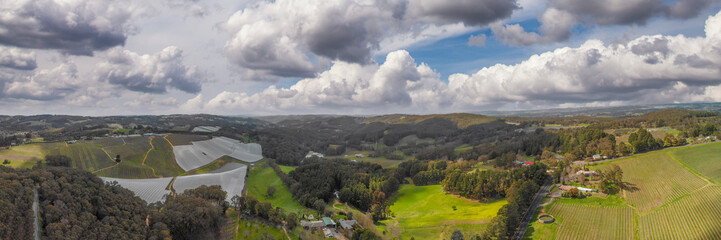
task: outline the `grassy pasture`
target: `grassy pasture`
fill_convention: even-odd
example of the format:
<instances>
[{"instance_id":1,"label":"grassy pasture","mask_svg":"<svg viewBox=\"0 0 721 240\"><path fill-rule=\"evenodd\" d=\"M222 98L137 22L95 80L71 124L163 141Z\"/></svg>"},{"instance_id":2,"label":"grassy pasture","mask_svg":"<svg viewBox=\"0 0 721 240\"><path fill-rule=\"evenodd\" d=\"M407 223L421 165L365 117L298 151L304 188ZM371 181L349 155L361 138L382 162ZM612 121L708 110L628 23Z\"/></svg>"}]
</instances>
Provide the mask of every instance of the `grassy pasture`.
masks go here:
<instances>
[{"instance_id":1,"label":"grassy pasture","mask_svg":"<svg viewBox=\"0 0 721 240\"><path fill-rule=\"evenodd\" d=\"M291 166L287 166L279 165L280 170L286 174L288 174L292 171L296 169L296 167Z\"/></svg>"},{"instance_id":2,"label":"grassy pasture","mask_svg":"<svg viewBox=\"0 0 721 240\"><path fill-rule=\"evenodd\" d=\"M696 171L704 175L717 183L721 183L721 143L711 143L707 144L681 148L671 152L672 156L681 161Z\"/></svg>"},{"instance_id":3,"label":"grassy pasture","mask_svg":"<svg viewBox=\"0 0 721 240\"><path fill-rule=\"evenodd\" d=\"M624 181L628 182L637 189L631 190L623 191L623 195L630 203L641 211L648 211L668 203L705 185L706 182L686 169L669 155L669 150L662 150L634 156L617 161L611 162L619 165L624 172ZM604 168L610 164L597 165L593 168Z\"/></svg>"},{"instance_id":4,"label":"grassy pasture","mask_svg":"<svg viewBox=\"0 0 721 240\"><path fill-rule=\"evenodd\" d=\"M255 197L261 202L270 202L275 207L280 207L286 210L286 212L294 212L298 213L306 211L311 211L302 206L293 198L291 193L278 176L270 167L257 167L249 171L246 186L248 195ZM271 186L277 189L273 197L267 196L267 188Z\"/></svg>"},{"instance_id":5,"label":"grassy pasture","mask_svg":"<svg viewBox=\"0 0 721 240\"><path fill-rule=\"evenodd\" d=\"M440 185L423 186L403 185L398 192L390 209L393 217L391 219L382 221L384 230L392 235L399 235L403 239L409 239L413 237L417 239L448 239L453 231L458 228L462 230L464 234L469 236L475 233L480 233L484 228L486 223L492 219L501 207L506 204L505 200L488 203L482 203L452 195L446 194ZM454 205L457 210L452 210Z\"/></svg>"},{"instance_id":6,"label":"grassy pasture","mask_svg":"<svg viewBox=\"0 0 721 240\"><path fill-rule=\"evenodd\" d=\"M365 151L361 152L357 151L353 151L346 154L349 156L343 156L339 157L342 158L350 160L356 160L359 162L366 162L378 164L382 166L384 168L392 168L397 167L397 165L406 160L390 160L384 157L380 157L372 158L374 157L369 157L370 152ZM355 154L363 154L363 158L359 158L355 157Z\"/></svg>"}]
</instances>

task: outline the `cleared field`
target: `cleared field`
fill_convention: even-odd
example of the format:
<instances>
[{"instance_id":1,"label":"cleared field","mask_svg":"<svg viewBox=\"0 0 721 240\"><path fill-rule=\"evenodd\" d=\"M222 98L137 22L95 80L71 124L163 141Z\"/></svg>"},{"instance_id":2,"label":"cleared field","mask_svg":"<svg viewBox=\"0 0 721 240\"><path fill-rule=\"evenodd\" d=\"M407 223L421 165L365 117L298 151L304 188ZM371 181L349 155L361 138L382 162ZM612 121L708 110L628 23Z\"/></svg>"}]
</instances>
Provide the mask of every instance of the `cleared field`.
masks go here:
<instances>
[{"instance_id":1,"label":"cleared field","mask_svg":"<svg viewBox=\"0 0 721 240\"><path fill-rule=\"evenodd\" d=\"M264 168L257 168L250 171L248 178L248 189L247 194L256 198L261 202L270 202L275 207L280 207L286 210L286 212L301 212L307 210L302 206L293 198L291 193L274 171L269 167ZM275 188L276 192L273 197L266 196L267 188L271 186Z\"/></svg>"},{"instance_id":2,"label":"cleared field","mask_svg":"<svg viewBox=\"0 0 721 240\"><path fill-rule=\"evenodd\" d=\"M416 239L448 239L453 231L457 228L461 229L465 235L469 236L475 233L480 233L484 228L486 223L496 215L498 210L508 202L502 200L490 203L482 203L444 193L440 185L423 186L403 185L398 192L390 210L393 216L391 219L382 221L386 232L397 235L402 239L408 239L412 237Z\"/></svg>"},{"instance_id":3,"label":"cleared field","mask_svg":"<svg viewBox=\"0 0 721 240\"><path fill-rule=\"evenodd\" d=\"M94 140L98 143L103 146L103 149L109 153L113 158L119 154L121 161L129 161L141 164L146 152L152 147L149 143L149 138L145 137L128 137L122 139L119 145L116 139L121 139L119 138L103 138L103 140ZM110 145L101 144L104 142L110 144Z\"/></svg>"},{"instance_id":4,"label":"cleared field","mask_svg":"<svg viewBox=\"0 0 721 240\"><path fill-rule=\"evenodd\" d=\"M48 155L65 155L72 159L72 167L92 171L105 168L114 165L115 163L108 154L93 141L78 141L78 143L66 145L68 146L49 150L47 152Z\"/></svg>"},{"instance_id":5,"label":"cleared field","mask_svg":"<svg viewBox=\"0 0 721 240\"><path fill-rule=\"evenodd\" d=\"M634 213L632 209L628 207L603 207L588 205L584 205L560 203L553 203L550 208L549 213L555 217L558 225L558 227L555 239L634 239Z\"/></svg>"},{"instance_id":6,"label":"cleared field","mask_svg":"<svg viewBox=\"0 0 721 240\"><path fill-rule=\"evenodd\" d=\"M676 159L681 161L696 171L711 179L717 183L721 183L721 143L712 143L701 145L682 148L670 152Z\"/></svg>"},{"instance_id":7,"label":"cleared field","mask_svg":"<svg viewBox=\"0 0 721 240\"><path fill-rule=\"evenodd\" d=\"M632 190L625 190L623 194L630 204L642 211L648 211L668 203L705 185L706 181L698 177L686 169L669 155L668 150L663 150L634 156L613 163L620 165L624 173L624 181L631 183L631 187L636 187Z\"/></svg>"},{"instance_id":8,"label":"cleared field","mask_svg":"<svg viewBox=\"0 0 721 240\"><path fill-rule=\"evenodd\" d=\"M214 185L220 185L223 190L227 192L226 201L230 202L231 198L236 195L241 195L245 186L245 182L247 170L247 166L243 166L234 170L218 173L211 173L177 177L172 186L172 187L176 193L181 193L188 189L193 189L203 185L209 186Z\"/></svg>"},{"instance_id":9,"label":"cleared field","mask_svg":"<svg viewBox=\"0 0 721 240\"><path fill-rule=\"evenodd\" d=\"M147 156L145 159L145 165L150 167L154 169L155 175L162 176L162 177L177 176L185 172L175 163L172 147L165 139L158 137L153 137L151 138L153 149L147 152Z\"/></svg>"},{"instance_id":10,"label":"cleared field","mask_svg":"<svg viewBox=\"0 0 721 240\"><path fill-rule=\"evenodd\" d=\"M211 139L209 137L204 135L184 134L170 134L165 137L175 146L184 145L190 145L195 141L202 141Z\"/></svg>"},{"instance_id":11,"label":"cleared field","mask_svg":"<svg viewBox=\"0 0 721 240\"><path fill-rule=\"evenodd\" d=\"M148 203L153 203L158 201L162 201L163 195L172 193L168 190L166 188L172 179L171 177L165 178L143 179L125 179L113 178L101 177L104 181L109 182L117 181L119 185L132 191L139 197L144 200Z\"/></svg>"},{"instance_id":12,"label":"cleared field","mask_svg":"<svg viewBox=\"0 0 721 240\"><path fill-rule=\"evenodd\" d=\"M224 156L229 156L242 161L249 162L256 162L262 159L262 151L260 145L254 143L246 144L234 139L223 137L217 137L210 140L194 142L190 145L180 146L174 146L173 149L178 165L183 169L187 171L204 166Z\"/></svg>"},{"instance_id":13,"label":"cleared field","mask_svg":"<svg viewBox=\"0 0 721 240\"><path fill-rule=\"evenodd\" d=\"M721 187L715 186L707 187L679 200L661 208L645 216L641 216L639 221L640 227L640 235L642 239L721 239L721 202Z\"/></svg>"},{"instance_id":14,"label":"cleared field","mask_svg":"<svg viewBox=\"0 0 721 240\"><path fill-rule=\"evenodd\" d=\"M236 162L230 162L222 167L211 171L208 173L220 173L234 170L238 168L246 166L247 165Z\"/></svg>"},{"instance_id":15,"label":"cleared field","mask_svg":"<svg viewBox=\"0 0 721 240\"><path fill-rule=\"evenodd\" d=\"M7 159L11 161L33 161L42 160L44 157L42 153L44 149L42 144L24 144L19 146L15 146L9 149L4 150L0 150L0 161Z\"/></svg>"},{"instance_id":16,"label":"cleared field","mask_svg":"<svg viewBox=\"0 0 721 240\"><path fill-rule=\"evenodd\" d=\"M137 163L126 161L122 161L118 164L112 165L112 166L93 173L99 176L119 178L134 179L158 178L150 167Z\"/></svg>"},{"instance_id":17,"label":"cleared field","mask_svg":"<svg viewBox=\"0 0 721 240\"><path fill-rule=\"evenodd\" d=\"M345 159L352 160L356 160L360 162L365 162L374 163L380 165L384 168L393 168L404 161L406 160L391 160L387 159L384 157L376 157L378 158L369 157L370 152L349 152L347 157L345 156L340 157ZM355 154L363 154L364 157L360 158L355 157Z\"/></svg>"}]
</instances>

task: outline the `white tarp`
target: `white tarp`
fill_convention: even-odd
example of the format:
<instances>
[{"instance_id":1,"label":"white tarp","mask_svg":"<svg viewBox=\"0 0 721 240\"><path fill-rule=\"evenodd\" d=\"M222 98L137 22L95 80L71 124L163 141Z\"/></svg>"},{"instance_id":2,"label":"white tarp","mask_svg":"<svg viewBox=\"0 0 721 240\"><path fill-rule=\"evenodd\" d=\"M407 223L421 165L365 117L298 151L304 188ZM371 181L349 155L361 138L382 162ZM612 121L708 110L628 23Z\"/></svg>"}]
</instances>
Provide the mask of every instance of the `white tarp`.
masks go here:
<instances>
[{"instance_id":1,"label":"white tarp","mask_svg":"<svg viewBox=\"0 0 721 240\"><path fill-rule=\"evenodd\" d=\"M173 188L178 195L189 189L193 189L203 185L209 186L214 185L220 185L223 190L227 192L226 200L230 202L232 197L236 195L242 195L245 184L245 178L247 171L247 166L243 165L233 170L217 173L210 173L177 177L173 184Z\"/></svg>"},{"instance_id":2,"label":"white tarp","mask_svg":"<svg viewBox=\"0 0 721 240\"><path fill-rule=\"evenodd\" d=\"M234 139L223 137L216 137L209 140L194 142L190 145L174 146L173 151L177 162L180 167L187 171L206 165L223 156L229 156L245 162L255 162L262 159L262 150L260 144L252 143L246 144Z\"/></svg>"},{"instance_id":3,"label":"white tarp","mask_svg":"<svg viewBox=\"0 0 721 240\"><path fill-rule=\"evenodd\" d=\"M166 194L172 193L166 189L173 177L160 178L142 179L124 179L101 177L104 181L109 182L117 181L119 185L132 191L139 197L144 200L148 203L153 203L162 200L162 197Z\"/></svg>"}]
</instances>

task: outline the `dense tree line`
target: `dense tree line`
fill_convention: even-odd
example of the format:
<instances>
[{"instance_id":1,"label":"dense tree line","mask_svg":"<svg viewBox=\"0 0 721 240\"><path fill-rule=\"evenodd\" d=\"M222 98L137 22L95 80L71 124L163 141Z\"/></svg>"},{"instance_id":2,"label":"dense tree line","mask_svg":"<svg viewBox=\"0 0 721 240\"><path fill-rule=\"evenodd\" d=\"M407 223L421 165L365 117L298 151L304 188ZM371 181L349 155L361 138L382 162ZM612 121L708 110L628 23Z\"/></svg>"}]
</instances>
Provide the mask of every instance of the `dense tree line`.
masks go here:
<instances>
[{"instance_id":1,"label":"dense tree line","mask_svg":"<svg viewBox=\"0 0 721 240\"><path fill-rule=\"evenodd\" d=\"M488 240L493 239L508 239L511 237L522 220L523 215L530 205L532 200L539 188L539 185L530 180L520 180L513 183L506 192L506 199L509 203L500 208L496 215L491 221L481 235L476 237L476 239Z\"/></svg>"},{"instance_id":2,"label":"dense tree line","mask_svg":"<svg viewBox=\"0 0 721 240\"><path fill-rule=\"evenodd\" d=\"M0 166L0 213L2 213L2 217L0 217L0 239L33 239L34 216L32 208L33 200L33 192L34 182L17 173L11 168Z\"/></svg>"},{"instance_id":3,"label":"dense tree line","mask_svg":"<svg viewBox=\"0 0 721 240\"><path fill-rule=\"evenodd\" d=\"M533 165L514 169L510 171L495 171L491 170L485 171L477 171L473 173L468 173L458 170L448 173L442 183L444 190L467 198L479 200L489 200L507 197L507 191L515 182L528 180L537 185L542 185L548 177L546 165L540 164L533 164Z\"/></svg>"},{"instance_id":4,"label":"dense tree line","mask_svg":"<svg viewBox=\"0 0 721 240\"><path fill-rule=\"evenodd\" d=\"M632 147L634 153L639 153L659 149L663 147L663 142L654 138L651 133L646 130L642 128L635 132L630 134L628 142Z\"/></svg>"},{"instance_id":5,"label":"dense tree line","mask_svg":"<svg viewBox=\"0 0 721 240\"><path fill-rule=\"evenodd\" d=\"M283 208L278 207L274 208L269 202L259 202L254 196L234 196L231 200L231 205L237 213L246 216L250 216L257 217L277 226L285 224L291 230L297 226L299 220L297 215L292 212L287 214Z\"/></svg>"}]
</instances>

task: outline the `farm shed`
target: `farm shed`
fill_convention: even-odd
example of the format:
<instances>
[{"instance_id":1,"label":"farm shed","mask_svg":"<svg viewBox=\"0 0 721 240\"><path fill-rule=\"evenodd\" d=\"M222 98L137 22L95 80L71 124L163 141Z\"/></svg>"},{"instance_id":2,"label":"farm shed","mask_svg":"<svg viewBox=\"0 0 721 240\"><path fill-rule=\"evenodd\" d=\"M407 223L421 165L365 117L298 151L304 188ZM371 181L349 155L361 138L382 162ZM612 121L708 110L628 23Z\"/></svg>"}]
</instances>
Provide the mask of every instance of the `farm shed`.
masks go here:
<instances>
[{"instance_id":1,"label":"farm shed","mask_svg":"<svg viewBox=\"0 0 721 240\"><path fill-rule=\"evenodd\" d=\"M136 194L139 197L144 200L148 203L153 203L158 201L162 201L165 194L169 194L172 192L166 189L172 179L171 177L162 178L142 179L122 179L116 178L100 177L103 181L108 183L117 182L121 186L130 190Z\"/></svg>"},{"instance_id":2,"label":"farm shed","mask_svg":"<svg viewBox=\"0 0 721 240\"><path fill-rule=\"evenodd\" d=\"M322 221L308 221L302 220L300 221L302 228L309 230L321 228L326 227L325 223Z\"/></svg>"},{"instance_id":3,"label":"farm shed","mask_svg":"<svg viewBox=\"0 0 721 240\"><path fill-rule=\"evenodd\" d=\"M327 217L323 217L322 220L325 225L325 226L330 227L335 227L336 225L336 224L331 218Z\"/></svg>"}]
</instances>

